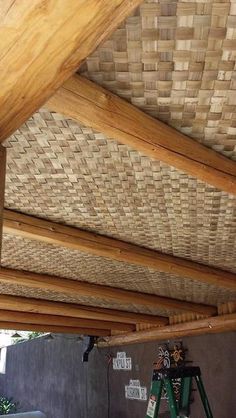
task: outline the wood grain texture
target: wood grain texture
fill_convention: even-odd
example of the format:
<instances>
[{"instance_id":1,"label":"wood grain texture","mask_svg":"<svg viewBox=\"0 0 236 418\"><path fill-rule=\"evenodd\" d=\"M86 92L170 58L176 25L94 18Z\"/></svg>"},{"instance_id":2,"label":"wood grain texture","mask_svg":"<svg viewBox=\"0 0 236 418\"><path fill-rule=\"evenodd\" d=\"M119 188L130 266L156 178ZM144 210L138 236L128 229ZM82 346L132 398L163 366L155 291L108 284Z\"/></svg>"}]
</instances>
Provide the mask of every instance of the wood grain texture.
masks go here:
<instances>
[{"instance_id":1,"label":"wood grain texture","mask_svg":"<svg viewBox=\"0 0 236 418\"><path fill-rule=\"evenodd\" d=\"M236 331L236 313L226 315L214 317L206 319L202 319L195 321L162 327L149 329L144 331L138 331L120 336L116 336L107 338L99 343L99 347L116 346L138 343L142 343L151 341L155 341L177 339L188 336L195 336L204 334L217 333L231 331Z\"/></svg>"},{"instance_id":2,"label":"wood grain texture","mask_svg":"<svg viewBox=\"0 0 236 418\"><path fill-rule=\"evenodd\" d=\"M116 322L105 321L101 321L85 319L55 315L51 315L32 313L15 311L5 310L0 310L0 322L9 322L29 324L46 325L60 326L67 327L81 328L106 329L110 330L123 331L131 331L135 330L135 325Z\"/></svg>"},{"instance_id":3,"label":"wood grain texture","mask_svg":"<svg viewBox=\"0 0 236 418\"><path fill-rule=\"evenodd\" d=\"M76 74L66 82L47 103L46 106L52 110L59 112L99 131L104 133L109 137L113 138L150 157L164 162L201 180L229 193L236 194L236 163L212 150L189 138L181 133L159 121L155 120L124 100L106 90L92 82Z\"/></svg>"},{"instance_id":4,"label":"wood grain texture","mask_svg":"<svg viewBox=\"0 0 236 418\"><path fill-rule=\"evenodd\" d=\"M182 277L186 280L188 278L201 282L233 290L236 291L236 275L230 272L204 265L177 257L165 254L122 241L72 227L62 225L8 210L4 210L4 232L43 242L90 253L95 255L109 258L115 260L143 266ZM198 313L204 313L203 311Z\"/></svg>"},{"instance_id":5,"label":"wood grain texture","mask_svg":"<svg viewBox=\"0 0 236 418\"><path fill-rule=\"evenodd\" d=\"M175 299L121 289L107 286L67 279L41 274L5 268L0 268L0 283L4 283L10 285L19 285L28 288L54 292L59 292L64 295L73 296L83 296L97 298L105 298L106 300L110 300L116 303L142 305L140 306L153 307L158 307L188 312L201 313L207 315L211 315L217 312L214 307L205 305L182 301Z\"/></svg>"},{"instance_id":6,"label":"wood grain texture","mask_svg":"<svg viewBox=\"0 0 236 418\"><path fill-rule=\"evenodd\" d=\"M0 325L1 329L8 330L13 330L11 329L22 331L33 331L49 333L70 334L86 335L97 336L106 336L111 334L109 330L105 329L100 329L77 327L68 327L52 325L44 325L24 323L14 322L10 322L0 321Z\"/></svg>"},{"instance_id":7,"label":"wood grain texture","mask_svg":"<svg viewBox=\"0 0 236 418\"><path fill-rule=\"evenodd\" d=\"M126 311L115 310L103 308L96 308L69 303L59 302L15 296L0 294L0 310L6 310L33 313L39 314L56 315L76 318L97 320L115 322L119 322L131 324L142 323L150 323L154 325L164 325L168 322L167 318L152 315L128 312Z\"/></svg>"},{"instance_id":8,"label":"wood grain texture","mask_svg":"<svg viewBox=\"0 0 236 418\"><path fill-rule=\"evenodd\" d=\"M62 0L35 0L30 2L26 0L17 1L7 0L0 0L0 63L1 86L0 109L0 143L11 134L41 106L50 96L79 66L80 62L88 56L125 18L142 0L71 0L68 4Z\"/></svg>"},{"instance_id":9,"label":"wood grain texture","mask_svg":"<svg viewBox=\"0 0 236 418\"><path fill-rule=\"evenodd\" d=\"M4 198L5 184L6 164L6 149L0 145L0 259L1 261L1 256L2 238L3 218Z\"/></svg>"}]
</instances>

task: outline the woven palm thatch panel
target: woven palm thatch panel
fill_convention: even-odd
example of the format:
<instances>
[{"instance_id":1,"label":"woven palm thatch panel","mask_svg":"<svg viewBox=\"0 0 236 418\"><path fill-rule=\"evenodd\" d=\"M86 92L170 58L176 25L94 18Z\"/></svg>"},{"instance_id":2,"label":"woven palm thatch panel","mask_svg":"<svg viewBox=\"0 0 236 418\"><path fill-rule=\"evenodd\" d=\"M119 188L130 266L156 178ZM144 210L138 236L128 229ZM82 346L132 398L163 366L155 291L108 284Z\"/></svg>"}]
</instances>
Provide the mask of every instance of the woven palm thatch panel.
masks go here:
<instances>
[{"instance_id":1,"label":"woven palm thatch panel","mask_svg":"<svg viewBox=\"0 0 236 418\"><path fill-rule=\"evenodd\" d=\"M91 255L77 251L25 239L5 234L3 239L2 262L3 266L43 273L100 284L103 284L126 289L160 295L190 301L216 305L236 299L236 293L226 290L187 279L161 273L150 269Z\"/></svg>"},{"instance_id":2,"label":"woven palm thatch panel","mask_svg":"<svg viewBox=\"0 0 236 418\"><path fill-rule=\"evenodd\" d=\"M236 160L236 73L235 69L236 49L236 5L234 1L224 0L220 2L211 0L186 1L146 0L140 7L133 16L129 17L119 29L88 58L80 70L82 74L121 96L151 115L171 125L184 133L231 158Z\"/></svg>"},{"instance_id":3,"label":"woven palm thatch panel","mask_svg":"<svg viewBox=\"0 0 236 418\"><path fill-rule=\"evenodd\" d=\"M159 250L163 252L236 271L236 199L160 162L151 159L113 140L109 140L102 134L82 126L57 114L42 110L31 118L7 143L8 151L5 206L9 208L93 231Z\"/></svg>"},{"instance_id":4,"label":"woven palm thatch panel","mask_svg":"<svg viewBox=\"0 0 236 418\"><path fill-rule=\"evenodd\" d=\"M37 290L33 288L16 285L5 284L0 282L0 294L11 295L53 301L60 302L73 303L81 305L95 307L113 309L132 312L137 313L142 313L156 315L166 316L171 315L173 311L169 310L165 310L157 307L151 308L143 306L137 306L134 304L126 304L111 302L111 300L107 300L102 297L100 298L91 297L75 296L64 295L63 293L50 291Z\"/></svg>"}]
</instances>

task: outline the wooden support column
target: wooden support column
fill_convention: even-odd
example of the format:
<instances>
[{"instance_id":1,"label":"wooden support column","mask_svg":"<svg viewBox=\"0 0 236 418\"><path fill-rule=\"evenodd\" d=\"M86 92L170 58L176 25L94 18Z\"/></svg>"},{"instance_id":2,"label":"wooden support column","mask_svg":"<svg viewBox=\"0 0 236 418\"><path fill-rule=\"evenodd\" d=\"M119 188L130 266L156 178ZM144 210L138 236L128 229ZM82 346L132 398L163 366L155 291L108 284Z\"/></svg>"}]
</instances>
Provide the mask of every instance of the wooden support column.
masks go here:
<instances>
[{"instance_id":1,"label":"wooden support column","mask_svg":"<svg viewBox=\"0 0 236 418\"><path fill-rule=\"evenodd\" d=\"M6 148L5 148L0 145L0 261L1 259L1 255L2 239L3 219L4 198L5 184L6 163Z\"/></svg>"}]
</instances>

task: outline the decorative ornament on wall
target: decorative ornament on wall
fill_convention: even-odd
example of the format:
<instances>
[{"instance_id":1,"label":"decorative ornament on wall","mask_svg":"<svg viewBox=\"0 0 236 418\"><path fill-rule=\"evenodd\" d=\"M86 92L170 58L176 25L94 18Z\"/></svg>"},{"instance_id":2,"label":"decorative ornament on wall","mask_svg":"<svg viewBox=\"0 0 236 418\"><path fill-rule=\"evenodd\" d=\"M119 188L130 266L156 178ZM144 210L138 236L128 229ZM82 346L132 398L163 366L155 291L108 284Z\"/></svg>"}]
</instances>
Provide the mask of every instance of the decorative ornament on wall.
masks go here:
<instances>
[{"instance_id":1,"label":"decorative ornament on wall","mask_svg":"<svg viewBox=\"0 0 236 418\"><path fill-rule=\"evenodd\" d=\"M157 360L154 364L154 369L159 370L165 368L177 367L181 367L185 366L187 362L186 359L186 355L187 349L184 348L182 342L174 342L172 346L169 342L158 347L158 356ZM181 379L175 379L173 382L173 388L177 400L180 396L180 389ZM167 399L167 395L164 389L161 399Z\"/></svg>"}]
</instances>

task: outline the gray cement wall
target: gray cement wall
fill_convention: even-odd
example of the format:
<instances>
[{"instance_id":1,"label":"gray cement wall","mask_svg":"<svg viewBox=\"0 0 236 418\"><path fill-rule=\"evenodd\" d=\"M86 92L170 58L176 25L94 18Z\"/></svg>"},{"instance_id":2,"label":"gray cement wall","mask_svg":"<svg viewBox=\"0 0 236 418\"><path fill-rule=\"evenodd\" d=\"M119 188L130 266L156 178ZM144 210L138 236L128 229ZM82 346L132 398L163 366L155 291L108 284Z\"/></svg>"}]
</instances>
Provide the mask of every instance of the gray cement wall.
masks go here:
<instances>
[{"instance_id":1,"label":"gray cement wall","mask_svg":"<svg viewBox=\"0 0 236 418\"><path fill-rule=\"evenodd\" d=\"M125 387L131 379L139 379L142 386L146 386L149 390L152 373L152 363L157 359L157 351L159 343L152 343L135 345L108 350L95 350L90 354L89 364L82 364L81 359L85 344L58 337L53 341L36 340L10 347L8 351L6 375L0 377L0 392L21 402L22 411L40 410L46 414L48 418L144 418L146 411L146 402L125 399ZM236 332L216 335L188 338L183 341L189 352L188 358L201 367L205 385L213 411L214 418L235 418L236 400L234 385L236 370L235 352L236 342ZM132 371L114 371L110 364L108 373L107 354L116 355L117 351L126 351L127 356L132 358L133 367ZM197 392L193 394L195 399L192 408L192 418L204 418Z\"/></svg>"},{"instance_id":2,"label":"gray cement wall","mask_svg":"<svg viewBox=\"0 0 236 418\"><path fill-rule=\"evenodd\" d=\"M106 383L107 375L106 362L101 361L101 354L97 351L91 352L90 363L81 363L82 354L85 349L86 342L76 342L75 339L71 339L64 337L57 337L53 340L46 341L42 338L8 347L6 371L6 375L0 375L0 393L13 398L20 403L20 411L24 412L36 410L40 410L49 418L82 418L89 417L104 418L104 411L106 411L107 394Z\"/></svg>"},{"instance_id":3,"label":"gray cement wall","mask_svg":"<svg viewBox=\"0 0 236 418\"><path fill-rule=\"evenodd\" d=\"M236 333L229 333L225 334L212 335L183 339L184 344L188 349L188 359L193 361L195 365L200 366L204 383L212 409L214 418L234 418L236 414L235 375L236 377L236 358L235 354L236 342ZM139 379L142 386L147 386L149 390L152 373L152 363L157 360L157 352L159 343L148 343L146 344L132 345L111 350L112 354L116 356L117 350L126 351L127 356L132 358L133 366L132 372L126 371L110 371L110 417L115 418L145 418L146 408L146 402L125 399L124 392L124 386L128 384L130 379ZM192 404L191 415L192 418L203 418L204 415L198 394L198 392L194 392L194 403ZM165 411L166 406L162 405Z\"/></svg>"}]
</instances>

